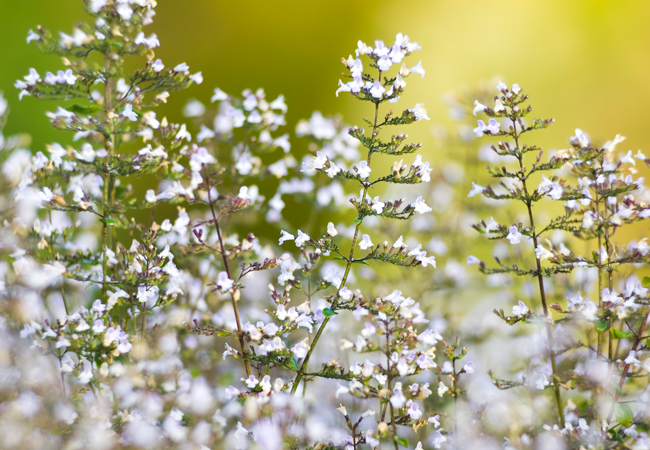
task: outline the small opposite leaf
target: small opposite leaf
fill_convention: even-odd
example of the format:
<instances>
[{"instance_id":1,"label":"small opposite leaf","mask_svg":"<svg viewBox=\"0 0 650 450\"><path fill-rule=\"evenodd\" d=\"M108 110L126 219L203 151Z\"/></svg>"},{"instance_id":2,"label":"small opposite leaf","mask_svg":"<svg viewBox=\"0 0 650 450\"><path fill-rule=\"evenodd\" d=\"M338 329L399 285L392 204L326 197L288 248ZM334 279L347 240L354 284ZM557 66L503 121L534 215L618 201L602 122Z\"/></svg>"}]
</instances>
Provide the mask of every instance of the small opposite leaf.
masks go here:
<instances>
[{"instance_id":1,"label":"small opposite leaf","mask_svg":"<svg viewBox=\"0 0 650 450\"><path fill-rule=\"evenodd\" d=\"M615 407L615 416L617 421L621 424L626 427L630 427L634 419L634 414L631 408L628 404L623 404L617 403Z\"/></svg>"},{"instance_id":2,"label":"small opposite leaf","mask_svg":"<svg viewBox=\"0 0 650 450\"><path fill-rule=\"evenodd\" d=\"M614 328L611 328L610 331L613 339L621 339L626 338L632 335L632 333L630 332L622 332Z\"/></svg>"},{"instance_id":3,"label":"small opposite leaf","mask_svg":"<svg viewBox=\"0 0 650 450\"><path fill-rule=\"evenodd\" d=\"M298 365L297 361L293 356L290 361L291 365L291 366L294 370L298 371Z\"/></svg>"},{"instance_id":4,"label":"small opposite leaf","mask_svg":"<svg viewBox=\"0 0 650 450\"><path fill-rule=\"evenodd\" d=\"M602 332L606 330L608 325L606 321L602 320L595 320L594 323L595 327L598 332Z\"/></svg>"},{"instance_id":5,"label":"small opposite leaf","mask_svg":"<svg viewBox=\"0 0 650 450\"><path fill-rule=\"evenodd\" d=\"M407 438L398 436L395 436L395 442L404 447L409 447L409 441Z\"/></svg>"},{"instance_id":6,"label":"small opposite leaf","mask_svg":"<svg viewBox=\"0 0 650 450\"><path fill-rule=\"evenodd\" d=\"M84 105L75 104L68 108L69 111L74 113L77 114L90 114L97 111L101 110L102 108L99 104Z\"/></svg>"},{"instance_id":7,"label":"small opposite leaf","mask_svg":"<svg viewBox=\"0 0 650 450\"><path fill-rule=\"evenodd\" d=\"M330 317L334 315L338 315L338 312L336 312L329 308L324 308L322 312L326 317Z\"/></svg>"},{"instance_id":8,"label":"small opposite leaf","mask_svg":"<svg viewBox=\"0 0 650 450\"><path fill-rule=\"evenodd\" d=\"M643 286L648 287L650 287L650 277L646 276L647 277L643 277L642 282Z\"/></svg>"}]
</instances>

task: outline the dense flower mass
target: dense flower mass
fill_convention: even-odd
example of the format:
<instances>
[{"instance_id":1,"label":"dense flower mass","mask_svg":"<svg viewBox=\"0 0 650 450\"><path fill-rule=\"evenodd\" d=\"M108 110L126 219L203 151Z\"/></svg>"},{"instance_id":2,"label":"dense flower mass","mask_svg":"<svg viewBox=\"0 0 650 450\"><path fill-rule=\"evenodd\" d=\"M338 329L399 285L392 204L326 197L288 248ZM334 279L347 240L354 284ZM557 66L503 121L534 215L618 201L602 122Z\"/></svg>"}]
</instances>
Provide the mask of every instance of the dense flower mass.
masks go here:
<instances>
[{"instance_id":1,"label":"dense flower mass","mask_svg":"<svg viewBox=\"0 0 650 450\"><path fill-rule=\"evenodd\" d=\"M650 448L648 403L650 279L640 276L650 256L647 238L620 243L634 225L650 217L650 200L636 164L650 161L642 152L617 153L621 135L598 147L578 128L568 147L545 158L538 147L523 143L531 132L548 127L553 120L526 119L532 110L520 85L497 84L469 99L445 99L461 124L457 138L447 138L433 163L424 160L427 149L409 141L403 127L430 119L422 103L396 110L410 74L425 75L422 63L408 63L420 46L400 32L392 44L358 42L354 55L342 60L346 72L335 93L369 106L364 127L316 112L288 132L284 95L270 96L261 88L234 94L216 88L211 99L190 101L181 109L188 123L173 123L155 111L163 102L173 104L171 93L205 81L184 62L164 62L153 53L161 44L156 34L144 30L155 18L155 0L83 0L90 22L77 25L70 34L30 29L26 42L63 57L63 66L43 73L33 69L15 83L19 97L59 101L46 116L56 129L69 132L43 149L28 150L28 136L0 137L0 447L10 449L291 449L320 450L467 448L546 449L593 448ZM494 241L494 266L482 261L486 244L472 235L472 227ZM5 125L9 103L0 96L0 127ZM478 148L478 138L499 138L499 142ZM467 268L476 265L487 281ZM487 176L475 168L489 163Z\"/></svg>"}]
</instances>

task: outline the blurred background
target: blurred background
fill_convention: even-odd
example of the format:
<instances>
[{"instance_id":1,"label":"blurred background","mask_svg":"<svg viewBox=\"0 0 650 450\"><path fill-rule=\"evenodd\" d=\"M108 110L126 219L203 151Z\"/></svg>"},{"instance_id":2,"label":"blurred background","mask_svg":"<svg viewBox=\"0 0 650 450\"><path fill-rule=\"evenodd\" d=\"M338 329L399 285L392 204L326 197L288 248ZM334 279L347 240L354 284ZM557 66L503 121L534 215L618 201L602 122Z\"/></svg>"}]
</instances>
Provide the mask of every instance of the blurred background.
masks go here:
<instances>
[{"instance_id":1,"label":"blurred background","mask_svg":"<svg viewBox=\"0 0 650 450\"><path fill-rule=\"evenodd\" d=\"M165 113L175 120L186 100L194 97L207 103L215 86L234 94L248 87L264 87L271 99L283 92L289 105L288 124L292 129L299 118L308 117L315 108L327 113L342 112L347 123L360 123L364 105L347 96L334 97L342 67L339 59L353 53L358 38L371 43L375 38L391 42L399 31L420 43L423 49L411 58L414 63L421 58L427 73L423 80L412 78L402 106L424 102L433 121L410 126L411 136L424 142L424 152L433 157L431 125L449 121L447 110L441 103L442 94L498 76L508 83L518 82L529 94L538 117L554 117L558 124L537 136L539 145L562 149L577 126L588 132L596 142L604 142L619 133L629 137L624 149L650 148L644 136L647 129L646 107L650 99L650 85L646 80L650 65L650 2L639 0L616 2L605 0L548 0L541 2L467 0L462 2L418 0L405 3L381 0L370 3L360 0L299 2L290 0L232 2L213 0L159 0L157 21L148 29L158 35L163 46L156 53L169 65L186 61L194 71L203 70L204 85L173 95ZM81 0L23 0L19 2L3 0L0 18L0 59L3 69L0 73L0 89L9 97L12 114L5 133L29 132L33 138L32 150L42 150L46 143L71 138L52 129L43 114L55 105L28 99L19 103L13 83L32 67L41 72L62 68L54 56L43 55L25 42L28 30L39 24L51 30L70 32L75 22L84 18Z\"/></svg>"},{"instance_id":2,"label":"blurred background","mask_svg":"<svg viewBox=\"0 0 650 450\"><path fill-rule=\"evenodd\" d=\"M534 287L525 282L504 295L505 278L470 278L464 274L466 257L470 251L487 260L494 250L485 243L479 248L471 247L481 236L469 229L470 215L445 222L445 213L472 211L477 217L506 219L507 209L496 212L494 204L466 198L473 179L481 184L486 180L482 162L475 158L478 141L462 143L473 152L460 153L433 135L439 123L453 129L448 92L470 92L487 82L493 96L497 80L521 85L531 97L535 117L555 118L557 124L535 135L532 142L548 149L566 148L577 127L587 132L595 143L602 143L619 134L629 137L617 150L642 149L650 155L646 106L650 101L650 84L646 81L650 66L650 3L646 0L610 1L601 0L489 1L413 0L409 2L345 0L301 2L285 0L265 1L159 0L156 20L147 33L157 33L162 45L155 53L170 67L185 61L193 71L203 71L204 84L173 94L157 116L167 115L172 121L184 121L181 108L192 98L208 103L215 86L234 96L246 88L264 87L270 100L284 93L288 105L287 126L279 133L292 132L299 119L310 117L313 110L342 114L346 123L362 125L361 117L372 114L368 104L346 95L334 96L343 67L340 59L354 53L359 39L371 44L377 38L391 44L399 31L406 34L423 47L408 60L411 65L422 59L426 77L410 76L406 92L396 111L424 102L432 120L419 122L407 127L412 141L423 141L422 154L433 163L436 183L425 199L436 208L437 221L411 222L409 236L416 236L432 254L441 255L436 272L425 269L412 271L404 293L419 299L441 333L446 319L450 336L457 332L472 346L471 358L478 366L474 402L481 403L493 393L486 371L495 367L514 367L502 361L521 356L522 341L501 339L503 335L520 333L503 325L490 311L495 307L510 310L519 298L539 310ZM20 103L13 84L33 67L42 73L63 68L55 56L43 55L24 41L30 28L40 25L53 31L70 33L76 21L85 19L81 0L0 0L0 62L0 88L9 100L12 113L4 134L30 133L32 137L31 149L36 152L52 142L69 143L72 136L53 130L44 114L58 105L27 98ZM456 156L469 176L453 183L449 163ZM288 204L296 220L291 229L299 227L309 213ZM383 267L380 280L403 277L405 273ZM292 140L298 159L306 152L306 140ZM372 273L358 272L359 279L372 280ZM593 277L583 276L583 284L595 285ZM268 235L277 240L277 230L269 226ZM515 223L517 210L503 223ZM438 241L450 249L438 252ZM398 236L403 231L391 230L387 235ZM475 289L458 294L457 287ZM480 344L495 329L493 338ZM141 67L142 61L133 61L133 67ZM500 250L507 253L508 245L503 244ZM542 409L536 406L529 416Z\"/></svg>"}]
</instances>

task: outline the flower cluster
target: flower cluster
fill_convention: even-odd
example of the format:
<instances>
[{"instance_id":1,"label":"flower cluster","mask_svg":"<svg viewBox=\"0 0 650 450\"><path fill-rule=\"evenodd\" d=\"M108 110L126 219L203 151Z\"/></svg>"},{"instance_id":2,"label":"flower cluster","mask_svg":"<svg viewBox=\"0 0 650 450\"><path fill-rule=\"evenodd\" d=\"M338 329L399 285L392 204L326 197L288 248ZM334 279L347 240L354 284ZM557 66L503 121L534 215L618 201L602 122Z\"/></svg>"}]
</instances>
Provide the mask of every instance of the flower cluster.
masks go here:
<instances>
[{"instance_id":1,"label":"flower cluster","mask_svg":"<svg viewBox=\"0 0 650 450\"><path fill-rule=\"evenodd\" d=\"M499 82L494 109L478 104L476 108L509 128L492 134L509 137L511 141L499 141L492 149L498 156L507 156L518 163L512 170L505 166L489 168L490 176L502 180L500 190L474 184L470 196L481 194L490 199L519 201L526 209L528 222L502 225L492 219L475 224L475 228L495 239L508 239L513 246L520 246L523 239L529 241L534 254L535 267L527 269L518 264L506 265L496 256L497 268L490 268L477 258L470 256L467 264L477 263L485 274L509 273L537 278L542 314L537 316L522 300L512 308L512 316L506 316L502 309L494 312L512 326L516 322L543 323L547 331L542 346L542 359L528 370L530 377L521 384L533 386L539 390L552 388L557 405L558 424L553 427L560 435L580 444L621 445L631 435L638 436L632 424L639 416L628 404L619 402L622 395L635 395L622 389L627 385L628 390L643 388L632 381L644 368L644 355L639 350L648 317L648 291L631 270L623 270L626 265L648 264L646 239L624 245L614 241L618 230L647 217L643 179L634 179L636 160L649 161L640 151L634 158L631 151L617 156L615 147L625 139L621 135L597 148L579 128L570 140L571 148L558 151L543 162L540 148L521 144L522 134L547 127L553 120L532 120L529 126L523 119L532 109L522 105L527 98L516 84L511 89ZM558 279L573 272L594 270L597 275L597 303L583 298L579 290L571 289L565 307L547 300L554 295L551 284L545 283L544 279ZM564 213L540 226L532 208L543 199L562 202ZM588 400L584 408L572 408L570 418L565 412L561 390L584 392ZM571 248L578 248L581 240L592 249L584 256ZM591 425L603 422L603 433L586 432ZM535 155L532 164L527 167L524 159L530 154ZM510 383L494 380L499 387L513 387ZM542 177L536 188L530 185L536 177ZM614 422L626 432L615 431ZM564 317L556 319L552 311ZM594 344L585 344L578 336ZM542 236L553 232L551 239ZM593 352L584 353L585 346Z\"/></svg>"}]
</instances>

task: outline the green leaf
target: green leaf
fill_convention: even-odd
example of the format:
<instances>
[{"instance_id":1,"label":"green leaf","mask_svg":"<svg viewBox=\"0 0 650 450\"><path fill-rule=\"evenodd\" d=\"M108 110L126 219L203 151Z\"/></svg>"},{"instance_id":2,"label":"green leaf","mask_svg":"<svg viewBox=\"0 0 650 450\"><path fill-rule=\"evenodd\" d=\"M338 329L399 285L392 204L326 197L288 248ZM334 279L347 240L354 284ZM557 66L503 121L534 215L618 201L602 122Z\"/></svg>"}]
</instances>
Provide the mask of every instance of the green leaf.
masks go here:
<instances>
[{"instance_id":1,"label":"green leaf","mask_svg":"<svg viewBox=\"0 0 650 450\"><path fill-rule=\"evenodd\" d=\"M615 407L615 416L617 421L621 424L626 427L630 427L634 419L634 414L631 408L628 404L623 404L617 403Z\"/></svg>"},{"instance_id":2,"label":"green leaf","mask_svg":"<svg viewBox=\"0 0 650 450\"><path fill-rule=\"evenodd\" d=\"M329 308L325 308L323 309L323 313L326 317L330 317L334 315L338 315L338 312L336 312Z\"/></svg>"},{"instance_id":3,"label":"green leaf","mask_svg":"<svg viewBox=\"0 0 650 450\"><path fill-rule=\"evenodd\" d=\"M611 328L610 331L613 339L621 339L626 338L632 335L632 333L630 332L622 332L614 328Z\"/></svg>"},{"instance_id":4,"label":"green leaf","mask_svg":"<svg viewBox=\"0 0 650 450\"><path fill-rule=\"evenodd\" d=\"M85 106L83 105L75 104L68 108L69 111L74 113L77 114L90 114L97 111L101 110L101 106L97 104L93 104Z\"/></svg>"},{"instance_id":5,"label":"green leaf","mask_svg":"<svg viewBox=\"0 0 650 450\"><path fill-rule=\"evenodd\" d=\"M407 438L398 436L395 436L395 442L404 447L409 447L409 441Z\"/></svg>"},{"instance_id":6,"label":"green leaf","mask_svg":"<svg viewBox=\"0 0 650 450\"><path fill-rule=\"evenodd\" d=\"M647 347L650 347L650 337L648 340L647 338L645 342Z\"/></svg>"},{"instance_id":7,"label":"green leaf","mask_svg":"<svg viewBox=\"0 0 650 450\"><path fill-rule=\"evenodd\" d=\"M357 218L354 220L354 224L359 225L361 222L362 224L363 219L361 218Z\"/></svg>"},{"instance_id":8,"label":"green leaf","mask_svg":"<svg viewBox=\"0 0 650 450\"><path fill-rule=\"evenodd\" d=\"M644 277L643 276L642 282L643 286L648 287L650 287L650 277L648 276Z\"/></svg>"},{"instance_id":9,"label":"green leaf","mask_svg":"<svg viewBox=\"0 0 650 450\"><path fill-rule=\"evenodd\" d=\"M103 218L99 220L101 221L99 222L105 223L108 225L113 225L117 223L117 220L112 218Z\"/></svg>"},{"instance_id":10,"label":"green leaf","mask_svg":"<svg viewBox=\"0 0 650 450\"><path fill-rule=\"evenodd\" d=\"M600 332L602 332L606 330L608 325L607 321L601 320L597 320L593 322L597 331Z\"/></svg>"},{"instance_id":11,"label":"green leaf","mask_svg":"<svg viewBox=\"0 0 650 450\"><path fill-rule=\"evenodd\" d=\"M217 331L217 336L220 337L227 337L231 335L231 333L224 331L219 331L218 333Z\"/></svg>"},{"instance_id":12,"label":"green leaf","mask_svg":"<svg viewBox=\"0 0 650 450\"><path fill-rule=\"evenodd\" d=\"M298 371L298 365L297 361L293 356L290 361L291 365L291 366L294 370Z\"/></svg>"}]
</instances>

